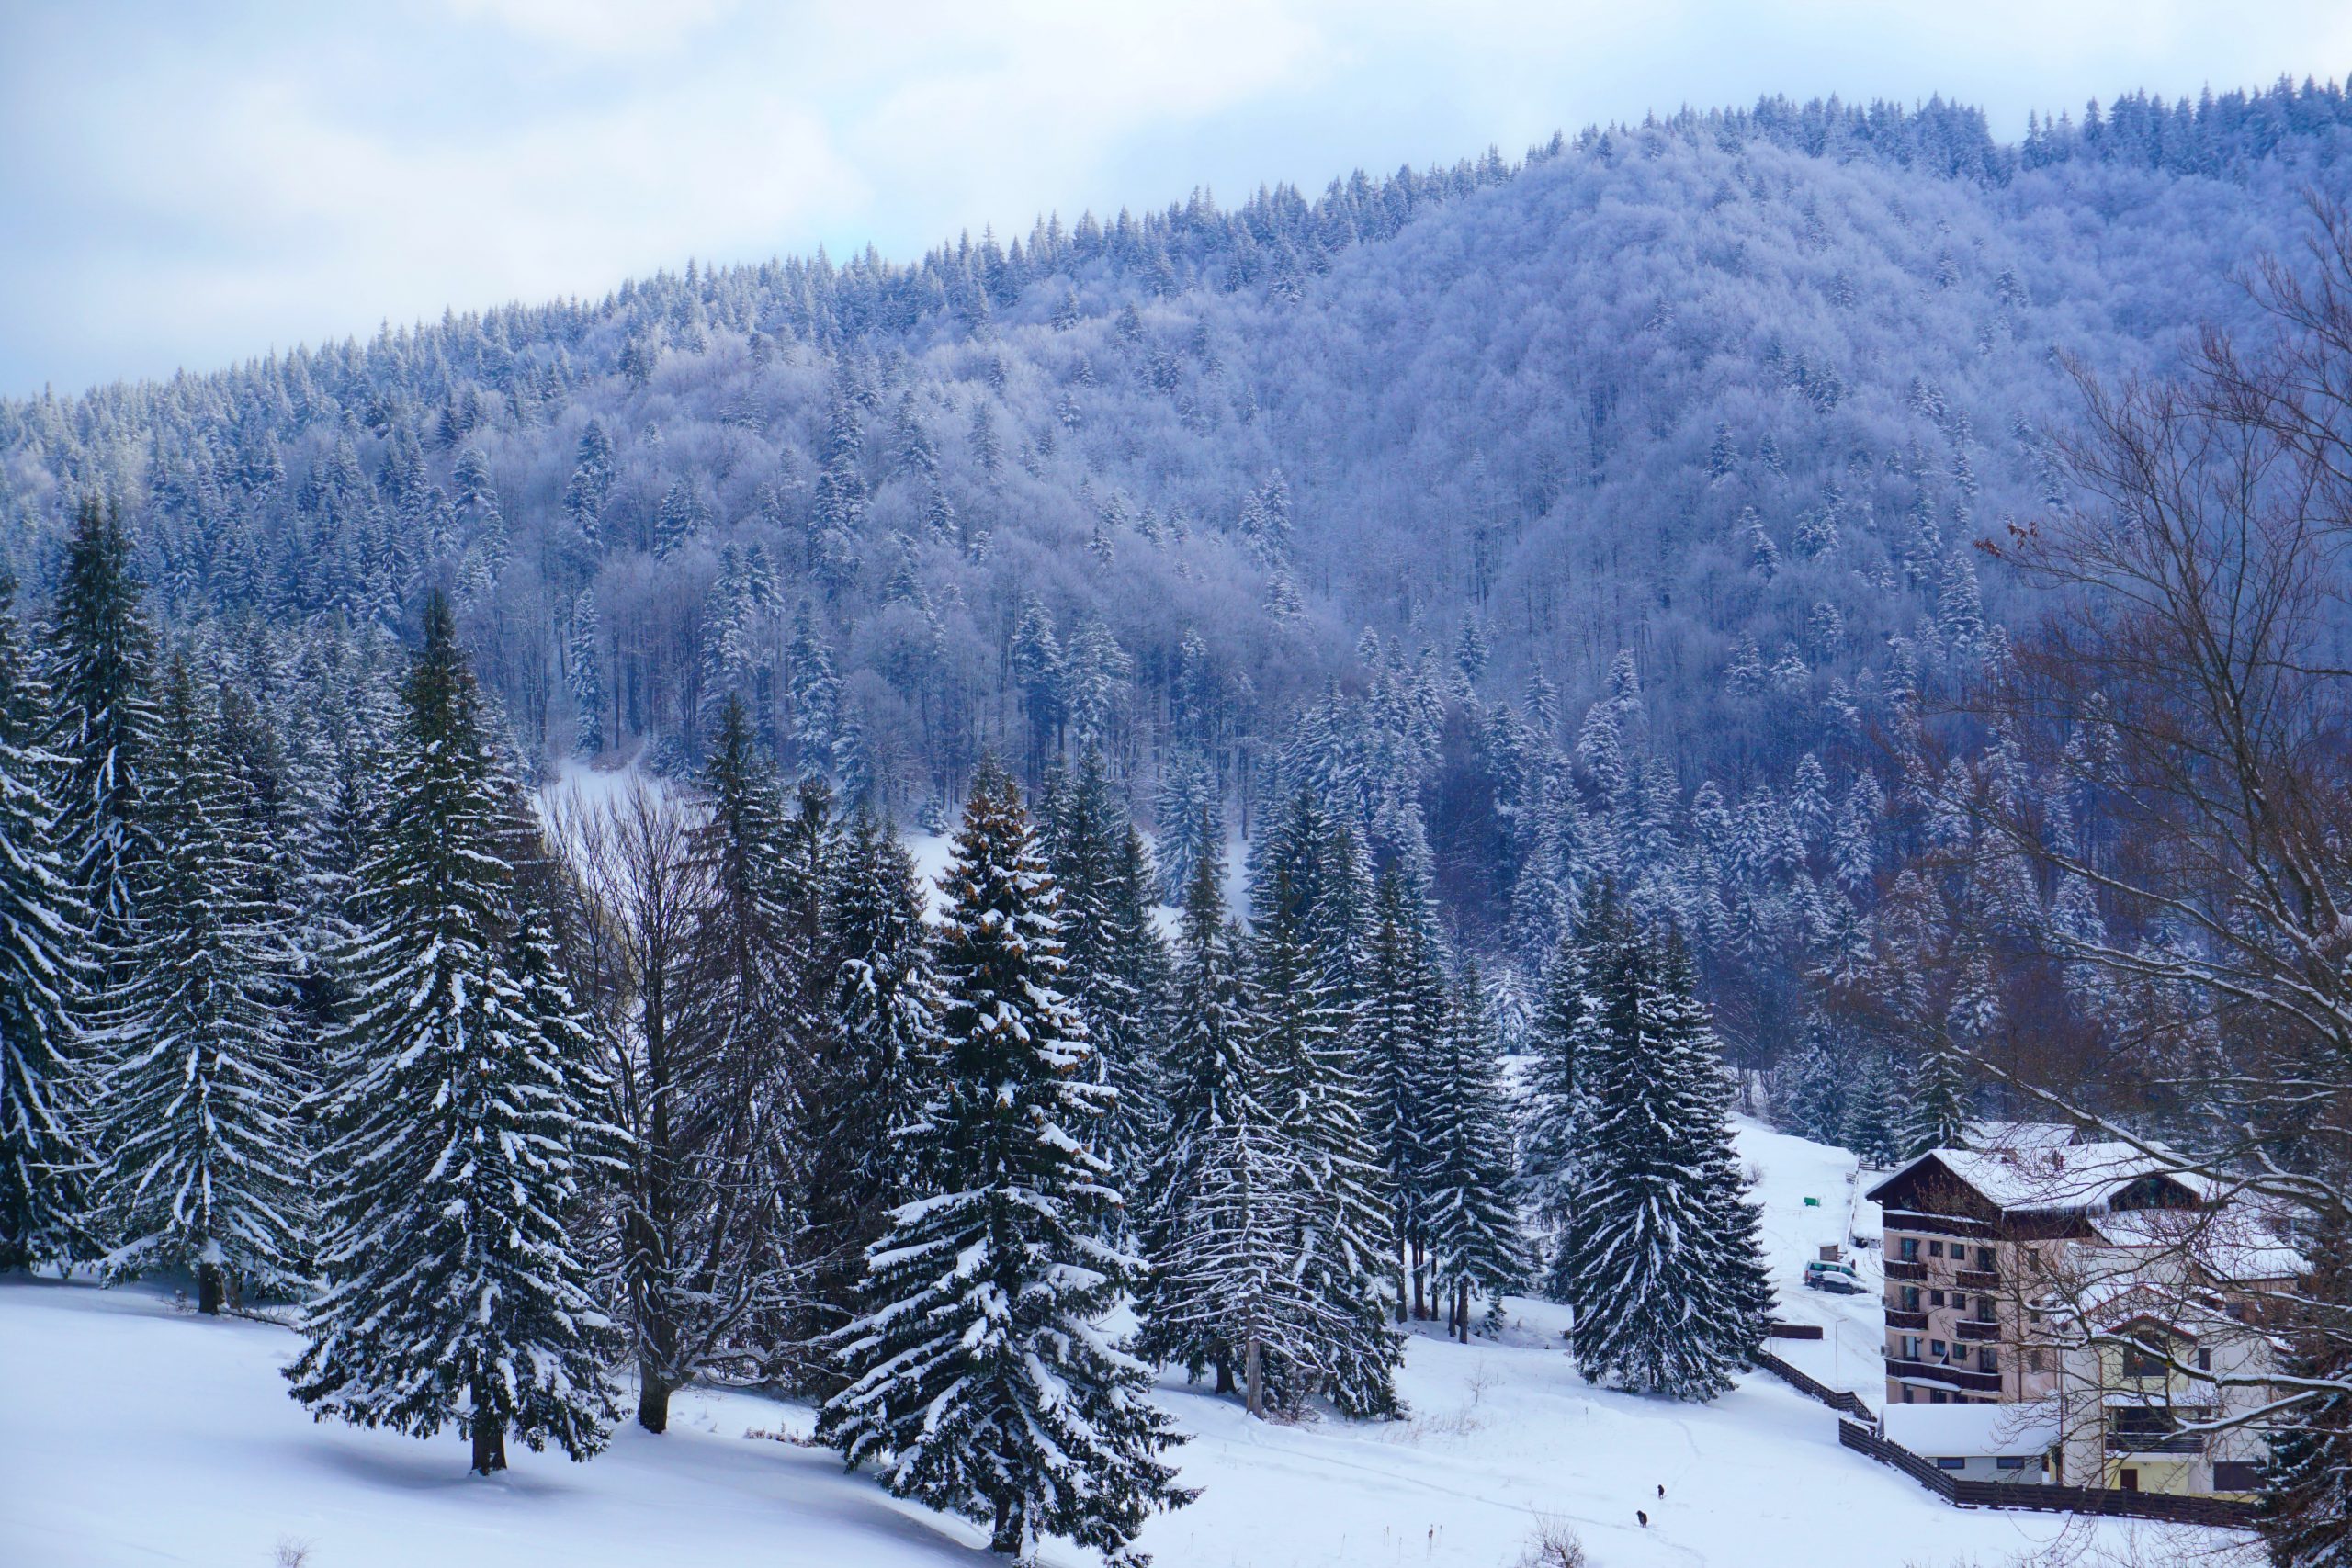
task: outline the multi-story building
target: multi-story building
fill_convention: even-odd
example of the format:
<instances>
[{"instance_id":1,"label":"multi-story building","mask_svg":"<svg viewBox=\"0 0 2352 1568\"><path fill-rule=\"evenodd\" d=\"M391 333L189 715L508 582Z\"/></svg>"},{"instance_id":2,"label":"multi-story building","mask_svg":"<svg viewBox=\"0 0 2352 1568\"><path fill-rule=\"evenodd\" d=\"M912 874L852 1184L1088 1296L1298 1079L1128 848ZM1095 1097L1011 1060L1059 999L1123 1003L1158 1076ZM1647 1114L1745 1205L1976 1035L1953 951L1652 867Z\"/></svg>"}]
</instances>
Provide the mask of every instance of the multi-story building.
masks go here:
<instances>
[{"instance_id":1,"label":"multi-story building","mask_svg":"<svg viewBox=\"0 0 2352 1568\"><path fill-rule=\"evenodd\" d=\"M2126 1143L2076 1142L2066 1129L2030 1125L1989 1128L1984 1148L1932 1150L1897 1169L1866 1193L1883 1212L1886 1403L2035 1404L2034 1422L2056 1429L2049 1478L2073 1484L2201 1494L2246 1492L2261 1438L2230 1418L2259 1405L2275 1346L2261 1325L2262 1303L2303 1270L2301 1258L2273 1236L2251 1204L2233 1200L2211 1179Z\"/></svg>"}]
</instances>

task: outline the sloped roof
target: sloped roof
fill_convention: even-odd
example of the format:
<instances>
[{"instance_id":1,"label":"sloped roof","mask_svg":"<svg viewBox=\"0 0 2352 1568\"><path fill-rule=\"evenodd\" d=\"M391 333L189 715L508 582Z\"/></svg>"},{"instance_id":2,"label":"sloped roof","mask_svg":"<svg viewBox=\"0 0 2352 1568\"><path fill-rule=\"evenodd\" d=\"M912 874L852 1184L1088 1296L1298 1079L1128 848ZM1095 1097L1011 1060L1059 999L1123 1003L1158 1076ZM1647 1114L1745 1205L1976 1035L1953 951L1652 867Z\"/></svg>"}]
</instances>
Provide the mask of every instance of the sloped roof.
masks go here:
<instances>
[{"instance_id":1,"label":"sloped roof","mask_svg":"<svg viewBox=\"0 0 2352 1568\"><path fill-rule=\"evenodd\" d=\"M2059 1440L2059 1420L2055 1403L2047 1401L2021 1404L1893 1404L1886 1407L1881 1419L1886 1438L1925 1458L2018 1457L2044 1453Z\"/></svg>"},{"instance_id":2,"label":"sloped roof","mask_svg":"<svg viewBox=\"0 0 2352 1568\"><path fill-rule=\"evenodd\" d=\"M2188 1189L2201 1201L2209 1201L2220 1193L2220 1185L2204 1176L2179 1168L2178 1163L2119 1141L1978 1150L1945 1148L1927 1152L1888 1176L1865 1195L1875 1201L1882 1191L1928 1162L1935 1162L2004 1213L2103 1213L2124 1189L2148 1176L2161 1176Z\"/></svg>"}]
</instances>

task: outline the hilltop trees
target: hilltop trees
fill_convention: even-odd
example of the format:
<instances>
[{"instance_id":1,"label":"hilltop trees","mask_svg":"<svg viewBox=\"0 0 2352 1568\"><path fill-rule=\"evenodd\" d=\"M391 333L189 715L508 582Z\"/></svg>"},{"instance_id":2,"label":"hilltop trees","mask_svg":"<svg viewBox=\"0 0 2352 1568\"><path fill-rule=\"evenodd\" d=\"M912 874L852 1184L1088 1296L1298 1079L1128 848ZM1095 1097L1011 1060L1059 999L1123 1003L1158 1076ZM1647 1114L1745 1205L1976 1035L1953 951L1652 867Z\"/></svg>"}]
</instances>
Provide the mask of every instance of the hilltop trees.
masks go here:
<instances>
[{"instance_id":1,"label":"hilltop trees","mask_svg":"<svg viewBox=\"0 0 2352 1568\"><path fill-rule=\"evenodd\" d=\"M344 961L354 995L348 1019L330 1042L330 1086L322 1101L325 1228L318 1256L326 1288L305 1314L306 1348L286 1374L312 1413L427 1437L450 1422L469 1433L476 1472L503 1470L508 1434L537 1449L552 1440L576 1460L601 1448L614 1413L601 1356L609 1325L591 1297L566 1218L591 1170L613 1160L617 1132L600 1119L604 1087L560 983L548 972L551 911L529 886L513 784L498 765L447 604L436 594L426 611L426 642L408 680L381 833L359 874L359 941Z\"/></svg>"},{"instance_id":2,"label":"hilltop trees","mask_svg":"<svg viewBox=\"0 0 2352 1568\"><path fill-rule=\"evenodd\" d=\"M894 1210L885 1235L869 1251L862 1316L839 1337L847 1385L823 1407L820 1433L854 1462L874 1458L892 1492L968 1516L989 1528L993 1551L1026 1555L1040 1534L1057 1533L1110 1552L1123 1549L1150 1511L1186 1500L1159 1455L1174 1438L1145 1396L1145 1371L1097 1326L1117 1293L1136 1280L1138 1263L1106 1240L1102 1211L1120 1201L1109 1169L1088 1147L1087 1126L1102 1114L1109 1094L1092 1082L1085 1029L1057 990L1065 970L1055 885L1036 849L1012 779L989 766L975 780L944 885L947 906L938 942L943 1035L936 1101L918 1145L933 1190Z\"/></svg>"}]
</instances>

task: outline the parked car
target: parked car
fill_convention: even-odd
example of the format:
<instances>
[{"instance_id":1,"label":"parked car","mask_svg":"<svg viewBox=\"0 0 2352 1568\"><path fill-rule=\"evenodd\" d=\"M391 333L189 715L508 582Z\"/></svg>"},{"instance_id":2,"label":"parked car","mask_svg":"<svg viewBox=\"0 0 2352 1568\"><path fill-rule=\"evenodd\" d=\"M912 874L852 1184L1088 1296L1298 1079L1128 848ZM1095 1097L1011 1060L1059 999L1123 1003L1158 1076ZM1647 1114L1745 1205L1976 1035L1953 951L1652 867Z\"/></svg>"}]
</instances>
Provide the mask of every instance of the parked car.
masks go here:
<instances>
[{"instance_id":1,"label":"parked car","mask_svg":"<svg viewBox=\"0 0 2352 1568\"><path fill-rule=\"evenodd\" d=\"M1853 1266L1845 1262L1822 1259L1814 1259L1807 1262L1804 1269L1804 1282L1807 1288L1840 1294L1861 1294L1863 1290Z\"/></svg>"}]
</instances>

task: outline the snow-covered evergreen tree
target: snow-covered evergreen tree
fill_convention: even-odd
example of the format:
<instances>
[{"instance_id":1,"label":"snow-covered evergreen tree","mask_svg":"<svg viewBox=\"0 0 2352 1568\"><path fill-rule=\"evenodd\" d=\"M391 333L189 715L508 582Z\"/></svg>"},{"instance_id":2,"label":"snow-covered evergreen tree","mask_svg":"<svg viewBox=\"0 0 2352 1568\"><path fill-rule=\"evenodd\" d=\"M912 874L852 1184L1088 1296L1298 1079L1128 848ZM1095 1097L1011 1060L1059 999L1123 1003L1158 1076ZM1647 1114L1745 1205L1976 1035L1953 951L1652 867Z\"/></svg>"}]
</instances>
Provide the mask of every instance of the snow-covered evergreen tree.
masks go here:
<instances>
[{"instance_id":1,"label":"snow-covered evergreen tree","mask_svg":"<svg viewBox=\"0 0 2352 1568\"><path fill-rule=\"evenodd\" d=\"M1266 1102L1295 1138L1299 1188L1294 1198L1300 1273L1321 1304L1331 1337L1315 1357L1324 1377L1322 1392L1344 1414L1360 1417L1393 1416L1401 1409L1394 1382L1402 1350L1399 1337L1387 1325L1383 1278L1397 1245L1366 1123L1363 1064L1327 964L1315 949L1312 908L1293 883L1289 867L1277 866L1251 936L1253 1052L1267 1072ZM1306 886L1318 882L1318 865L1310 856L1300 861Z\"/></svg>"},{"instance_id":2,"label":"snow-covered evergreen tree","mask_svg":"<svg viewBox=\"0 0 2352 1568\"><path fill-rule=\"evenodd\" d=\"M854 1315L865 1249L882 1235L890 1210L922 1196L927 1187L919 1162L939 1067L941 999L932 970L922 881L910 854L887 825L862 809L842 836L826 898L822 962L831 973L827 1037L832 1045L828 1070L808 1110L809 1158L828 1166L825 1213L811 1217L825 1229L820 1254L802 1260L816 1269L808 1288L834 1321L820 1325L829 1332Z\"/></svg>"},{"instance_id":3,"label":"snow-covered evergreen tree","mask_svg":"<svg viewBox=\"0 0 2352 1568\"><path fill-rule=\"evenodd\" d=\"M55 846L62 761L44 748L49 696L13 610L14 581L0 575L0 1270L58 1263L93 1251L83 1109L92 1085L91 1062L74 1011L82 979L77 973L88 913Z\"/></svg>"},{"instance_id":4,"label":"snow-covered evergreen tree","mask_svg":"<svg viewBox=\"0 0 2352 1568\"><path fill-rule=\"evenodd\" d=\"M1593 989L1600 1035L1585 1064L1592 1107L1589 1141L1560 1269L1575 1315L1570 1345L1587 1379L1702 1401L1724 1391L1761 1341L1764 1310L1753 1213L1741 1203L1728 1115L1729 1089L1688 957L1675 937L1659 938L1621 919Z\"/></svg>"},{"instance_id":5,"label":"snow-covered evergreen tree","mask_svg":"<svg viewBox=\"0 0 2352 1568\"><path fill-rule=\"evenodd\" d=\"M1147 1371L1101 1325L1121 1293L1137 1283L1140 1263L1105 1240L1102 1208L1120 1201L1111 1172L1086 1145L1109 1096L1092 1078L1084 1027L1057 990L1064 968L1053 880L1035 847L1014 783L1000 768L986 764L975 779L943 890L947 903L937 942L944 1032L935 1111L920 1140L937 1190L893 1211L887 1233L868 1252L865 1315L839 1337L847 1385L823 1406L819 1431L854 1463L871 1458L893 1493L968 1516L989 1528L993 1551L1027 1556L1041 1535L1057 1534L1107 1552L1122 1552L1150 1511L1187 1500L1160 1453L1176 1438L1147 1395Z\"/></svg>"},{"instance_id":6,"label":"snow-covered evergreen tree","mask_svg":"<svg viewBox=\"0 0 2352 1568\"><path fill-rule=\"evenodd\" d=\"M108 1063L101 1102L108 1123L101 1185L115 1246L105 1263L117 1276L158 1267L186 1269L198 1279L200 1312L217 1314L248 1289L278 1292L298 1283L309 1193L301 1136L292 1109L303 1088L288 1039L283 965L289 945L248 845L235 834L230 772L187 665L175 660L167 675L146 807L162 858L148 873L126 976L96 1021Z\"/></svg>"},{"instance_id":7,"label":"snow-covered evergreen tree","mask_svg":"<svg viewBox=\"0 0 2352 1568\"><path fill-rule=\"evenodd\" d=\"M102 991L119 979L132 942L146 872L158 859L144 801L155 742L156 717L153 690L154 637L140 607L141 586L130 571L130 543L118 510L85 501L77 513L51 616L50 683L60 716L52 748L66 760L53 840L89 910L93 976Z\"/></svg>"},{"instance_id":8,"label":"snow-covered evergreen tree","mask_svg":"<svg viewBox=\"0 0 2352 1568\"><path fill-rule=\"evenodd\" d=\"M305 1314L306 1350L287 1371L295 1395L315 1414L426 1437L453 1423L470 1435L474 1472L503 1469L507 1435L583 1460L602 1447L616 1411L603 1367L608 1330L566 1225L592 1164L608 1162L618 1133L600 1119L604 1087L553 964L551 908L517 881L517 787L500 767L446 599L428 600L424 646L408 680L384 821L357 889L358 942L345 962L354 992L349 1018L330 1043L332 1083L321 1099L327 1213L319 1262L325 1287Z\"/></svg>"},{"instance_id":9,"label":"snow-covered evergreen tree","mask_svg":"<svg viewBox=\"0 0 2352 1568\"><path fill-rule=\"evenodd\" d=\"M1487 1020L1484 991L1475 964L1464 964L1432 1063L1422 1115L1421 1229L1425 1236L1432 1293L1446 1303L1448 1330L1468 1343L1472 1301L1484 1299L1489 1328L1499 1324L1503 1293L1519 1288L1527 1272L1526 1253L1512 1194L1513 1156L1508 1104Z\"/></svg>"},{"instance_id":10,"label":"snow-covered evergreen tree","mask_svg":"<svg viewBox=\"0 0 2352 1568\"><path fill-rule=\"evenodd\" d=\"M1903 1110L1896 1152L1897 1158L1909 1159L1934 1149L1967 1147L1968 1123L1965 1084L1959 1059L1949 1045L1939 1040L1924 1051L1902 1102Z\"/></svg>"}]
</instances>

